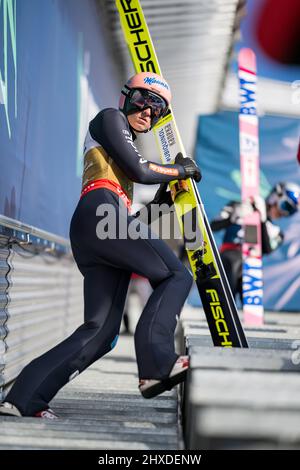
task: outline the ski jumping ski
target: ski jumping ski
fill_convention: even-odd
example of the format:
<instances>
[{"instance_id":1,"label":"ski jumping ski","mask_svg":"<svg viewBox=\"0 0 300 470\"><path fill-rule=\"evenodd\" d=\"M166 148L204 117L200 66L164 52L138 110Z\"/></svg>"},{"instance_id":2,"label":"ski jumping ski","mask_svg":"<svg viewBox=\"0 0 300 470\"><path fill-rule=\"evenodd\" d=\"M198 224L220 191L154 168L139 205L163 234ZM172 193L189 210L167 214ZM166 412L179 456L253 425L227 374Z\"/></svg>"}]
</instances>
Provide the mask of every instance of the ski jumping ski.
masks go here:
<instances>
[{"instance_id":1,"label":"ski jumping ski","mask_svg":"<svg viewBox=\"0 0 300 470\"><path fill-rule=\"evenodd\" d=\"M254 202L256 197L259 197L259 147L258 124L256 96L256 60L254 52L248 48L242 48L239 54L240 113L239 118L240 152L242 200L245 204L250 201ZM256 210L249 214L245 214L243 218L244 240L242 247L243 263L242 286L243 284L243 311L245 324L249 324L262 325L264 320L263 295L262 254L261 229L261 224L260 213Z\"/></svg>"},{"instance_id":2,"label":"ski jumping ski","mask_svg":"<svg viewBox=\"0 0 300 470\"><path fill-rule=\"evenodd\" d=\"M214 345L224 347L248 347L248 345L219 255L196 184L191 178L182 183L174 182L170 186L179 224L182 232L186 250L194 277L201 299ZM125 39L129 49L136 73L148 71L162 75L154 48L139 0L116 0ZM155 127L154 132L163 163L172 163L179 152L186 155L172 109ZM191 232L191 227L197 227Z\"/></svg>"}]
</instances>

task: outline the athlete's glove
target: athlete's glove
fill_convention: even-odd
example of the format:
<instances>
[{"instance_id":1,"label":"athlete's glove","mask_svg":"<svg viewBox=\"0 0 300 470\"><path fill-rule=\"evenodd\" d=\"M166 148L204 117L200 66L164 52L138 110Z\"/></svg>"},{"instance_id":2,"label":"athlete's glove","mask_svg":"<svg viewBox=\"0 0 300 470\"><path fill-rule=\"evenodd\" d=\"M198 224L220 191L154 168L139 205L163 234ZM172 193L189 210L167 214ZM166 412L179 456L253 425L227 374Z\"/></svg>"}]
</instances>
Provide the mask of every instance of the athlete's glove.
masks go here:
<instances>
[{"instance_id":1,"label":"athlete's glove","mask_svg":"<svg viewBox=\"0 0 300 470\"><path fill-rule=\"evenodd\" d=\"M157 204L161 205L162 204L167 204L170 208L173 204L173 202L170 191L167 191L168 187L168 183L164 183L160 184L159 188L156 193L153 200L146 205Z\"/></svg>"},{"instance_id":2,"label":"athlete's glove","mask_svg":"<svg viewBox=\"0 0 300 470\"><path fill-rule=\"evenodd\" d=\"M262 223L266 222L267 218L266 202L265 201L261 196L255 196L253 199L252 205L254 209L258 211L260 213L261 221Z\"/></svg>"},{"instance_id":3,"label":"athlete's glove","mask_svg":"<svg viewBox=\"0 0 300 470\"><path fill-rule=\"evenodd\" d=\"M133 217L137 218L141 221L149 225L156 220L151 218L151 206L155 204L158 205L167 204L170 208L173 204L173 202L170 191L167 191L168 183L162 183L159 188L155 194L153 200L146 204L141 210L136 212ZM159 217L161 217L162 213L160 210Z\"/></svg>"},{"instance_id":4,"label":"athlete's glove","mask_svg":"<svg viewBox=\"0 0 300 470\"><path fill-rule=\"evenodd\" d=\"M175 162L175 163L180 165L184 168L185 174L185 178L187 178L192 177L196 182L200 182L202 177L201 171L192 158L187 157L183 157L182 153L180 152L176 155Z\"/></svg>"},{"instance_id":5,"label":"athlete's glove","mask_svg":"<svg viewBox=\"0 0 300 470\"><path fill-rule=\"evenodd\" d=\"M267 218L266 208L266 204L263 198L259 196L249 198L244 202L235 205L231 207L230 216L230 222L234 224L243 225L243 219L253 213L253 211L259 211L261 220L262 223L266 222Z\"/></svg>"},{"instance_id":6,"label":"athlete's glove","mask_svg":"<svg viewBox=\"0 0 300 470\"><path fill-rule=\"evenodd\" d=\"M254 208L250 201L246 201L241 203L235 204L230 207L229 205L228 209L231 211L227 210L230 215L230 221L232 224L243 225L243 218L253 213Z\"/></svg>"}]
</instances>

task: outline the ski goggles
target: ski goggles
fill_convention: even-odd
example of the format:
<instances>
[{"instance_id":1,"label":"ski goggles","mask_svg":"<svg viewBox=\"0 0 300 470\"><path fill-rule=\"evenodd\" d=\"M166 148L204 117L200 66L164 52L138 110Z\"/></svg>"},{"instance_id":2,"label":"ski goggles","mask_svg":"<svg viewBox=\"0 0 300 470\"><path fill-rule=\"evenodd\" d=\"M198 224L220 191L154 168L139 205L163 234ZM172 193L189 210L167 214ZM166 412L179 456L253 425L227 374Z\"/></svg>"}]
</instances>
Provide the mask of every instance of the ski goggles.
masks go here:
<instances>
[{"instance_id":1,"label":"ski goggles","mask_svg":"<svg viewBox=\"0 0 300 470\"><path fill-rule=\"evenodd\" d=\"M150 108L151 110L151 116L152 126L154 126L158 121L160 119L167 114L168 106L166 102L163 98L158 95L147 90L141 89L132 89L129 93L126 102L126 107L125 111L127 114L132 112L141 111Z\"/></svg>"},{"instance_id":2,"label":"ski goggles","mask_svg":"<svg viewBox=\"0 0 300 470\"><path fill-rule=\"evenodd\" d=\"M295 214L297 211L297 207L296 205L291 203L288 199L281 199L278 204L278 206L281 212L286 216Z\"/></svg>"},{"instance_id":3,"label":"ski goggles","mask_svg":"<svg viewBox=\"0 0 300 470\"><path fill-rule=\"evenodd\" d=\"M298 210L300 205L300 195L298 191L288 190L286 190L286 194L282 195L279 200L278 205L279 208L282 213L287 216L295 214Z\"/></svg>"}]
</instances>

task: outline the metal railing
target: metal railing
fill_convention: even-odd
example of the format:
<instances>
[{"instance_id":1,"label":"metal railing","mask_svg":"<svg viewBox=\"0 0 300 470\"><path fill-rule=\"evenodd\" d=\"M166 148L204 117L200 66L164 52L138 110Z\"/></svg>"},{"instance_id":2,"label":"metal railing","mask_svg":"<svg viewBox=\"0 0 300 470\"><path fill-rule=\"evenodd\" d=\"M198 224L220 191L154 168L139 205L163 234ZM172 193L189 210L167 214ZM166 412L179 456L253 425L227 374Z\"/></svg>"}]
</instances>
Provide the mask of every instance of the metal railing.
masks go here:
<instances>
[{"instance_id":1,"label":"metal railing","mask_svg":"<svg viewBox=\"0 0 300 470\"><path fill-rule=\"evenodd\" d=\"M0 399L5 395L5 390L16 377L22 368L34 358L45 352L67 336L80 324L83 312L82 277L74 262L68 240L4 216L0 216Z\"/></svg>"}]
</instances>

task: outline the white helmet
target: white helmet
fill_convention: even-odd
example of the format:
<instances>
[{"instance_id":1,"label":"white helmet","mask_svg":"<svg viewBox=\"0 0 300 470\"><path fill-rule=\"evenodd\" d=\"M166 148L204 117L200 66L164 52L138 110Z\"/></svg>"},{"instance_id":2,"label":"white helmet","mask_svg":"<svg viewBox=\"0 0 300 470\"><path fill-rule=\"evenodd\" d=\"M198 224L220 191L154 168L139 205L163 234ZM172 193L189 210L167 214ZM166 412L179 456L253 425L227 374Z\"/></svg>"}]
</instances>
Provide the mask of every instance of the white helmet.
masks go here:
<instances>
[{"instance_id":1,"label":"white helmet","mask_svg":"<svg viewBox=\"0 0 300 470\"><path fill-rule=\"evenodd\" d=\"M295 213L299 210L300 206L300 187L298 184L290 182L278 182L274 187L267 198L266 201L269 206L276 205L282 213L283 215L287 216L291 215Z\"/></svg>"}]
</instances>

